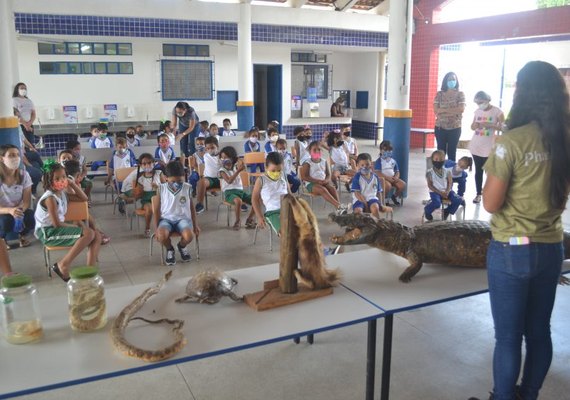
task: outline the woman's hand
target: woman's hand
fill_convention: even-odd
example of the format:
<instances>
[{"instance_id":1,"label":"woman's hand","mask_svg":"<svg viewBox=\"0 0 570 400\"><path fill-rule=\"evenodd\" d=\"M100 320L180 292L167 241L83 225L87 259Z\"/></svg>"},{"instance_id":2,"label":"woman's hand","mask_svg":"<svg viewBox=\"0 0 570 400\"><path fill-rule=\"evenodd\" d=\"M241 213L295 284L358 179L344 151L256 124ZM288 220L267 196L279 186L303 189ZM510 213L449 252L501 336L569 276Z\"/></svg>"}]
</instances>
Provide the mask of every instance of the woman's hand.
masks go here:
<instances>
[{"instance_id":1,"label":"woman's hand","mask_svg":"<svg viewBox=\"0 0 570 400\"><path fill-rule=\"evenodd\" d=\"M15 218L20 218L24 216L22 209L18 207L15 207L10 209L10 215L11 215Z\"/></svg>"}]
</instances>

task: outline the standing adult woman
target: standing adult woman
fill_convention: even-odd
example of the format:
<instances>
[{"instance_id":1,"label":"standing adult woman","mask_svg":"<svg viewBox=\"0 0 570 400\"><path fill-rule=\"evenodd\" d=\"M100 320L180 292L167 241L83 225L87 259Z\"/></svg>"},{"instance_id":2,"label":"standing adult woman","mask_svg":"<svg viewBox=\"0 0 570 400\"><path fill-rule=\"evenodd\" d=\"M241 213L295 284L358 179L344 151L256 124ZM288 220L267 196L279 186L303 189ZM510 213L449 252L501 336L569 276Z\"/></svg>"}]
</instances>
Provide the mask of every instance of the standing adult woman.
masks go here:
<instances>
[{"instance_id":1,"label":"standing adult woman","mask_svg":"<svg viewBox=\"0 0 570 400\"><path fill-rule=\"evenodd\" d=\"M344 117L345 115L343 111L344 98L342 97L338 97L335 102L331 105L331 109L330 111L331 117Z\"/></svg>"},{"instance_id":2,"label":"standing adult woman","mask_svg":"<svg viewBox=\"0 0 570 400\"><path fill-rule=\"evenodd\" d=\"M195 138L197 137L199 130L199 119L194 109L187 102L178 102L173 110L171 121L172 121L172 126L178 126L178 134L175 139L180 142L180 157L184 166L185 164L185 158L187 158L195 152Z\"/></svg>"},{"instance_id":3,"label":"standing adult woman","mask_svg":"<svg viewBox=\"0 0 570 400\"><path fill-rule=\"evenodd\" d=\"M441 89L436 95L434 102L434 111L436 115L435 128L435 133L437 144L437 150L443 150L446 154L448 159L456 161L456 150L461 134L462 117L466 106L464 93L459 90L459 83L456 74L452 72L448 72L444 77L442 82Z\"/></svg>"},{"instance_id":4,"label":"standing adult woman","mask_svg":"<svg viewBox=\"0 0 570 400\"><path fill-rule=\"evenodd\" d=\"M485 91L480 91L475 94L474 101L478 107L475 113L471 128L474 132L473 136L470 142L469 149L472 154L475 165L475 181L477 194L472 203L477 204L481 202L483 178L483 167L492 149L497 132L502 130L504 119L504 114L499 108L490 104L491 98Z\"/></svg>"},{"instance_id":5,"label":"standing adult woman","mask_svg":"<svg viewBox=\"0 0 570 400\"><path fill-rule=\"evenodd\" d=\"M36 168L40 169L43 165L43 163L40 156L35 148L35 138L33 125L36 118L36 111L33 103L27 96L27 87L25 83L20 82L15 85L13 92L12 102L15 115L18 117L21 128L25 138L24 142L25 148L25 154L28 161Z\"/></svg>"},{"instance_id":6,"label":"standing adult woman","mask_svg":"<svg viewBox=\"0 0 570 400\"><path fill-rule=\"evenodd\" d=\"M550 319L563 259L563 230L561 216L567 202L570 186L570 125L569 96L563 78L553 65L540 61L533 61L525 65L518 73L513 105L507 121L508 131L498 139L484 167L487 174L483 200L484 208L492 214L491 227L493 237L487 253L487 267L491 308L495 327L495 348L493 362L494 400L536 399L551 363L552 347L550 332ZM520 387L516 386L521 368L521 348L523 336L526 344L526 356Z\"/></svg>"},{"instance_id":7,"label":"standing adult woman","mask_svg":"<svg viewBox=\"0 0 570 400\"><path fill-rule=\"evenodd\" d=\"M15 145L8 144L0 146L0 238L4 239L9 232L13 232L19 234L20 240L20 247L27 247L29 243L24 236L35 228L34 212L31 208L32 181L29 174L23 169L19 169L21 161L19 149ZM18 228L17 219L22 223Z\"/></svg>"}]
</instances>

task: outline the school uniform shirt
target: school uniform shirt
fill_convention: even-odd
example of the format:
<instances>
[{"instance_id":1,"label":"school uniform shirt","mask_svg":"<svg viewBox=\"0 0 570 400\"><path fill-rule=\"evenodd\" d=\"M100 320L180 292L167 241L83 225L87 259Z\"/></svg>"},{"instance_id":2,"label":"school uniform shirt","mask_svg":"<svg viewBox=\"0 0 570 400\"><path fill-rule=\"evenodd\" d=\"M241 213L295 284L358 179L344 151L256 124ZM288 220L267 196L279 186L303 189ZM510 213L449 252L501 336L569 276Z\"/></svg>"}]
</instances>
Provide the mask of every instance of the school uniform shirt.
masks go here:
<instances>
[{"instance_id":1,"label":"school uniform shirt","mask_svg":"<svg viewBox=\"0 0 570 400\"><path fill-rule=\"evenodd\" d=\"M154 190L152 186L154 184L159 187L162 183L160 179L163 171L158 170L154 170L152 177L146 177L143 171L138 172L140 175L137 181L143 188L143 191L150 192ZM127 177L124 181L121 189L123 193L133 189L133 183L137 176L137 170L133 170Z\"/></svg>"},{"instance_id":2,"label":"school uniform shirt","mask_svg":"<svg viewBox=\"0 0 570 400\"><path fill-rule=\"evenodd\" d=\"M464 171L460 168L456 162L452 160L446 160L444 164L444 168L449 169L452 175L452 178L461 178L462 176Z\"/></svg>"},{"instance_id":3,"label":"school uniform shirt","mask_svg":"<svg viewBox=\"0 0 570 400\"><path fill-rule=\"evenodd\" d=\"M354 193L359 191L363 197L368 201L374 199L378 199L378 193L382 191L382 190L378 176L372 172L368 178L364 176L358 171L354 176L352 182L351 188L353 203L359 200Z\"/></svg>"},{"instance_id":4,"label":"school uniform shirt","mask_svg":"<svg viewBox=\"0 0 570 400\"><path fill-rule=\"evenodd\" d=\"M204 153L204 176L210 178L218 178L218 175L221 165L218 155L213 156L208 153Z\"/></svg>"},{"instance_id":5,"label":"school uniform shirt","mask_svg":"<svg viewBox=\"0 0 570 400\"><path fill-rule=\"evenodd\" d=\"M170 146L164 153L162 150L160 146L156 148L154 156L155 160L160 161L161 161L166 164L176 158L174 150Z\"/></svg>"},{"instance_id":6,"label":"school uniform shirt","mask_svg":"<svg viewBox=\"0 0 570 400\"><path fill-rule=\"evenodd\" d=\"M261 198L263 203L265 207L265 212L280 210L281 206L281 196L288 194L288 187L287 180L283 172L277 180L270 179L266 174L261 175Z\"/></svg>"},{"instance_id":7,"label":"school uniform shirt","mask_svg":"<svg viewBox=\"0 0 570 400\"><path fill-rule=\"evenodd\" d=\"M275 144L269 140L265 142L264 149L265 153L275 152L276 150Z\"/></svg>"},{"instance_id":8,"label":"school uniform shirt","mask_svg":"<svg viewBox=\"0 0 570 400\"><path fill-rule=\"evenodd\" d=\"M283 160L283 169L286 175L290 175L293 171L293 158L290 152L285 152L285 154L282 154Z\"/></svg>"},{"instance_id":9,"label":"school uniform shirt","mask_svg":"<svg viewBox=\"0 0 570 400\"><path fill-rule=\"evenodd\" d=\"M114 169L131 167L136 165L136 157L131 149L126 149L126 152L124 154L120 154L118 151L114 151L108 168Z\"/></svg>"},{"instance_id":10,"label":"school uniform shirt","mask_svg":"<svg viewBox=\"0 0 570 400\"><path fill-rule=\"evenodd\" d=\"M204 158L205 154L207 153L204 153L204 155L200 156L198 152L196 152L191 156L194 158L196 166L198 167L204 164L205 163Z\"/></svg>"},{"instance_id":11,"label":"school uniform shirt","mask_svg":"<svg viewBox=\"0 0 570 400\"><path fill-rule=\"evenodd\" d=\"M162 183L159 187L159 192L161 204L161 208L160 211L162 219L166 219L175 222L183 219L192 220L191 213L191 185L185 182L184 182L178 191L174 191L169 183Z\"/></svg>"},{"instance_id":12,"label":"school uniform shirt","mask_svg":"<svg viewBox=\"0 0 570 400\"><path fill-rule=\"evenodd\" d=\"M310 157L303 162L303 165L308 164L310 168L309 171L309 175L314 179L322 180L326 179L327 162L323 158L318 162L313 161Z\"/></svg>"},{"instance_id":13,"label":"school uniform shirt","mask_svg":"<svg viewBox=\"0 0 570 400\"><path fill-rule=\"evenodd\" d=\"M15 207L21 204L23 198L23 194L24 190L32 186L32 181L30 175L23 169L19 170L21 178L21 183L16 183L10 186L9 186L0 180L0 207Z\"/></svg>"},{"instance_id":14,"label":"school uniform shirt","mask_svg":"<svg viewBox=\"0 0 570 400\"><path fill-rule=\"evenodd\" d=\"M108 137L104 139L100 139L99 137L94 138L93 136L90 140L90 147L93 148L112 148L113 146L112 140Z\"/></svg>"},{"instance_id":15,"label":"school uniform shirt","mask_svg":"<svg viewBox=\"0 0 570 400\"><path fill-rule=\"evenodd\" d=\"M40 198L37 205L35 213L35 236L38 237L38 231L42 228L53 226L48 210L44 203L45 199L50 197L54 197L56 201L57 209L57 217L60 222L64 222L67 210L67 206L68 200L65 191L60 192L60 196L58 196L53 192L51 190L47 190Z\"/></svg>"},{"instance_id":16,"label":"school uniform shirt","mask_svg":"<svg viewBox=\"0 0 570 400\"><path fill-rule=\"evenodd\" d=\"M475 130L469 145L469 149L472 154L481 157L488 157L494 145L496 130L491 128L480 128ZM502 115L502 111L493 105L489 111L477 109L474 114L474 122L496 124L499 120L500 115Z\"/></svg>"},{"instance_id":17,"label":"school uniform shirt","mask_svg":"<svg viewBox=\"0 0 570 400\"><path fill-rule=\"evenodd\" d=\"M450 170L442 168L441 176L432 168L427 171L426 176L427 179L431 179L432 184L437 190L442 191L446 191L448 186L448 178L451 174Z\"/></svg>"},{"instance_id":18,"label":"school uniform shirt","mask_svg":"<svg viewBox=\"0 0 570 400\"><path fill-rule=\"evenodd\" d=\"M232 130L227 130L223 129L222 131L222 135L220 136L236 136L236 133Z\"/></svg>"},{"instance_id":19,"label":"school uniform shirt","mask_svg":"<svg viewBox=\"0 0 570 400\"><path fill-rule=\"evenodd\" d=\"M348 168L349 164L349 159L347 154L347 150L348 150L344 144L340 147L334 146L329 149L330 156L335 165L346 167Z\"/></svg>"},{"instance_id":20,"label":"school uniform shirt","mask_svg":"<svg viewBox=\"0 0 570 400\"><path fill-rule=\"evenodd\" d=\"M234 189L239 190L243 190L243 185L240 175L237 176L231 184L225 181L222 176L222 172L226 173L229 178L237 171L237 165L234 165L232 169L228 169L224 167L219 168L219 176L222 193L226 191L226 190L230 190Z\"/></svg>"},{"instance_id":21,"label":"school uniform shirt","mask_svg":"<svg viewBox=\"0 0 570 400\"><path fill-rule=\"evenodd\" d=\"M397 161L391 157L387 158L379 157L376 161L374 166L375 170L380 171L385 175L389 177L393 177L397 173L399 172L399 167Z\"/></svg>"},{"instance_id":22,"label":"school uniform shirt","mask_svg":"<svg viewBox=\"0 0 570 400\"><path fill-rule=\"evenodd\" d=\"M354 139L355 138L350 137L345 140L346 145L350 155L355 155L356 153L356 143Z\"/></svg>"},{"instance_id":23,"label":"school uniform shirt","mask_svg":"<svg viewBox=\"0 0 570 400\"><path fill-rule=\"evenodd\" d=\"M304 160L310 156L307 149L309 142L305 140L306 141L300 141L296 138L295 143L298 144L299 150L299 160L302 165L304 161Z\"/></svg>"},{"instance_id":24,"label":"school uniform shirt","mask_svg":"<svg viewBox=\"0 0 570 400\"><path fill-rule=\"evenodd\" d=\"M165 134L169 139L169 143L171 147L174 147L176 145L176 141L174 133L171 132L167 133L164 131L160 131L157 136L157 137L163 134Z\"/></svg>"},{"instance_id":25,"label":"school uniform shirt","mask_svg":"<svg viewBox=\"0 0 570 400\"><path fill-rule=\"evenodd\" d=\"M141 146L141 144L140 139L139 139L135 137L132 140L128 138L126 139L128 148L132 148Z\"/></svg>"},{"instance_id":26,"label":"school uniform shirt","mask_svg":"<svg viewBox=\"0 0 570 400\"><path fill-rule=\"evenodd\" d=\"M244 150L246 153L253 152L258 152L261 150L261 146L258 141L256 144L255 142L255 144L248 140L247 140L244 145Z\"/></svg>"}]
</instances>

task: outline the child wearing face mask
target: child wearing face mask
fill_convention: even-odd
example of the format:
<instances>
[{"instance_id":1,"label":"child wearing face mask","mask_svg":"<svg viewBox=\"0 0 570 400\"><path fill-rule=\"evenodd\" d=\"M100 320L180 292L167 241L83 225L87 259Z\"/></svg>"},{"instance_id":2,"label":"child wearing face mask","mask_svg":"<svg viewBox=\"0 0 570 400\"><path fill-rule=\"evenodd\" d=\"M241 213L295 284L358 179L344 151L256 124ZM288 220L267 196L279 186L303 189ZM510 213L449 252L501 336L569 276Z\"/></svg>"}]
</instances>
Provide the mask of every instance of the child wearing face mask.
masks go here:
<instances>
[{"instance_id":1,"label":"child wearing face mask","mask_svg":"<svg viewBox=\"0 0 570 400\"><path fill-rule=\"evenodd\" d=\"M107 171L107 177L105 181L105 185L109 185L114 178L114 169L125 168L136 166L136 158L133 151L127 147L126 139L122 137L118 137L116 141L116 149L113 154L108 164ZM122 183L120 182L115 182L115 187L119 193L120 192Z\"/></svg>"},{"instance_id":2,"label":"child wearing face mask","mask_svg":"<svg viewBox=\"0 0 570 400\"><path fill-rule=\"evenodd\" d=\"M332 182L336 189L338 187L340 175L346 175L350 177L354 176L355 172L355 166L351 165L355 162L350 160L348 149L340 131L334 131L327 136L326 148L328 149L332 167ZM347 182L347 189L351 188L349 187Z\"/></svg>"},{"instance_id":3,"label":"child wearing face mask","mask_svg":"<svg viewBox=\"0 0 570 400\"><path fill-rule=\"evenodd\" d=\"M283 172L284 172L288 182L292 193L297 193L298 190L301 184L301 181L296 174L293 166L294 162L293 158L291 154L287 149L287 141L284 139L278 139L276 143L276 149L278 153L282 156L283 160Z\"/></svg>"},{"instance_id":4,"label":"child wearing face mask","mask_svg":"<svg viewBox=\"0 0 570 400\"><path fill-rule=\"evenodd\" d=\"M159 128L159 132L158 134L159 136L163 134L167 136L169 140L170 146L174 148L176 144L176 140L175 135L171 127L171 121L167 120L162 122L161 121Z\"/></svg>"},{"instance_id":5,"label":"child wearing face mask","mask_svg":"<svg viewBox=\"0 0 570 400\"><path fill-rule=\"evenodd\" d=\"M170 144L170 140L166 134L162 134L157 137L158 145L156 149L154 156L156 161L161 169L164 170L165 166L171 161L175 160L176 156L174 151Z\"/></svg>"},{"instance_id":6,"label":"child wearing face mask","mask_svg":"<svg viewBox=\"0 0 570 400\"><path fill-rule=\"evenodd\" d=\"M127 200L140 200L141 208L144 212L145 222L145 226L144 237L150 237L150 227L152 216L151 198L155 195L158 188L162 183L167 182L162 171L154 168L155 161L152 155L148 153L144 153L139 157L137 169L130 173L125 180L122 187L123 197Z\"/></svg>"},{"instance_id":7,"label":"child wearing face mask","mask_svg":"<svg viewBox=\"0 0 570 400\"><path fill-rule=\"evenodd\" d=\"M130 148L139 147L141 144L140 139L136 136L136 132L134 127L128 127L126 130L126 135L127 147Z\"/></svg>"},{"instance_id":8,"label":"child wearing face mask","mask_svg":"<svg viewBox=\"0 0 570 400\"><path fill-rule=\"evenodd\" d=\"M265 173L257 179L252 192L252 203L255 214L257 218L259 228L264 229L268 223L277 234L280 234L280 219L281 197L289 192L287 180L283 167L283 156L278 152L271 152L267 154L265 165ZM264 206L265 212L262 211Z\"/></svg>"},{"instance_id":9,"label":"child wearing face mask","mask_svg":"<svg viewBox=\"0 0 570 400\"><path fill-rule=\"evenodd\" d=\"M303 163L300 170L301 178L305 185L307 191L315 195L322 196L326 201L334 206L339 214L346 214L346 206L340 203L337 191L332 184L330 176L331 176L327 161L321 157L320 142L314 141L309 144L308 149L310 156Z\"/></svg>"},{"instance_id":10,"label":"child wearing face mask","mask_svg":"<svg viewBox=\"0 0 570 400\"><path fill-rule=\"evenodd\" d=\"M233 226L233 230L239 230L241 226L241 221L240 219L243 203L251 205L252 201L251 195L243 190L243 185L240 174L246 169L243 161L239 159L234 148L229 146L223 148L220 152L221 167L219 171L219 175L222 192L225 201L234 205L235 217L235 222ZM256 225L254 220L255 212L252 208L244 226L248 229L254 229Z\"/></svg>"},{"instance_id":11,"label":"child wearing face mask","mask_svg":"<svg viewBox=\"0 0 570 400\"><path fill-rule=\"evenodd\" d=\"M199 180L198 184L197 197L196 212L201 213L205 211L205 208L203 204L207 189L220 189L220 181L218 176L221 165L218 153L218 142L216 138L212 137L206 137L204 143L205 143L204 164L204 170L203 177Z\"/></svg>"},{"instance_id":12,"label":"child wearing face mask","mask_svg":"<svg viewBox=\"0 0 570 400\"><path fill-rule=\"evenodd\" d=\"M26 239L26 235L33 230L35 225L34 216L34 212L31 208L32 188L32 181L30 176L25 169L20 169L21 160L20 151L16 146L10 144L0 145L0 238L5 239L8 232L15 232L19 237L20 247L26 247L30 245L29 241ZM0 242L0 246L4 245Z\"/></svg>"},{"instance_id":13,"label":"child wearing face mask","mask_svg":"<svg viewBox=\"0 0 570 400\"><path fill-rule=\"evenodd\" d=\"M276 150L276 143L279 138L279 134L277 130L274 128L270 127L267 131L267 136L268 138L264 146L264 150L266 154L277 151Z\"/></svg>"},{"instance_id":14,"label":"child wearing face mask","mask_svg":"<svg viewBox=\"0 0 570 400\"><path fill-rule=\"evenodd\" d=\"M358 170L353 179L351 189L353 201L353 213L358 214L365 212L371 213L375 218L380 218L380 213L392 212L392 208L387 206L382 205L380 200L382 191L382 187L379 178L373 173L372 166L372 160L370 154L366 153L361 153L357 158L357 166Z\"/></svg>"},{"instance_id":15,"label":"child wearing face mask","mask_svg":"<svg viewBox=\"0 0 570 400\"><path fill-rule=\"evenodd\" d=\"M429 169L426 174L427 184L430 191L430 200L424 208L425 217L428 222L433 220L432 214L434 210L440 208L443 200L448 199L451 203L444 211L443 219L446 220L449 215L455 214L462 201L452 190L452 172L444 167L445 154L442 150L437 150L432 153L431 158L433 168Z\"/></svg>"},{"instance_id":16,"label":"child wearing face mask","mask_svg":"<svg viewBox=\"0 0 570 400\"><path fill-rule=\"evenodd\" d=\"M107 124L101 123L91 127L91 132L92 136L90 139L90 147L94 149L97 148L113 148L113 143L111 139L107 135ZM94 161L91 165L91 171L97 171L99 167L104 166L106 161Z\"/></svg>"},{"instance_id":17,"label":"child wearing face mask","mask_svg":"<svg viewBox=\"0 0 570 400\"><path fill-rule=\"evenodd\" d=\"M144 131L144 127L140 124L135 127L135 134L138 139L143 140L148 138L148 134Z\"/></svg>"},{"instance_id":18,"label":"child wearing face mask","mask_svg":"<svg viewBox=\"0 0 570 400\"><path fill-rule=\"evenodd\" d=\"M81 179L80 184L82 189L88 197L90 200L91 198L90 194L93 186L93 182L87 177L87 169L85 159L85 157L81 155L81 145L79 141L75 140L69 140L66 144L66 149L71 151L73 155L73 159L79 163L81 167ZM91 204L88 205L91 207Z\"/></svg>"},{"instance_id":19,"label":"child wearing face mask","mask_svg":"<svg viewBox=\"0 0 570 400\"><path fill-rule=\"evenodd\" d=\"M87 201L87 197L73 179L68 178L64 167L53 160L47 160L44 164L44 174L42 179L45 191L38 202L35 214L35 235L45 246L71 247L64 257L50 267L51 271L58 275L61 279L67 282L69 278L69 269L74 259L80 254L83 249L88 248L87 259L87 265L96 266L101 243L101 238L99 232L93 230L81 222L75 224L65 223L65 217L68 201ZM66 194L66 190L69 185L75 194Z\"/></svg>"},{"instance_id":20,"label":"child wearing face mask","mask_svg":"<svg viewBox=\"0 0 570 400\"><path fill-rule=\"evenodd\" d=\"M207 136L215 137L218 141L219 139L219 129L217 124L213 123L209 125L209 135Z\"/></svg>"},{"instance_id":21,"label":"child wearing face mask","mask_svg":"<svg viewBox=\"0 0 570 400\"><path fill-rule=\"evenodd\" d=\"M473 161L471 157L464 156L456 162L452 160L446 160L444 164L445 168L450 170L452 174L453 183L457 183L458 185L457 195L463 200L463 196L465 192L466 188L466 181L468 175L466 171L467 169L471 172Z\"/></svg>"},{"instance_id":22,"label":"child wearing face mask","mask_svg":"<svg viewBox=\"0 0 570 400\"><path fill-rule=\"evenodd\" d=\"M205 121L200 121L200 130L198 136L199 137L208 137L209 135L209 130L208 132L209 125L208 121L204 120Z\"/></svg>"},{"instance_id":23,"label":"child wearing face mask","mask_svg":"<svg viewBox=\"0 0 570 400\"><path fill-rule=\"evenodd\" d=\"M223 128L221 137L222 136L236 136L236 133L230 128L232 127L231 120L227 118L223 120Z\"/></svg>"},{"instance_id":24,"label":"child wearing face mask","mask_svg":"<svg viewBox=\"0 0 570 400\"><path fill-rule=\"evenodd\" d=\"M380 156L376 161L374 166L375 172L379 177L383 178L384 184L384 193L388 196L393 188L394 190L391 196L391 199L394 205L399 206L400 204L398 198L404 190L407 184L401 179L397 161L393 157L393 149L390 141L385 140L380 143Z\"/></svg>"},{"instance_id":25,"label":"child wearing face mask","mask_svg":"<svg viewBox=\"0 0 570 400\"><path fill-rule=\"evenodd\" d=\"M341 128L342 135L347 147L349 154L350 159L356 161L358 154L358 147L356 141L351 135L351 127L348 125L346 125Z\"/></svg>"},{"instance_id":26,"label":"child wearing face mask","mask_svg":"<svg viewBox=\"0 0 570 400\"><path fill-rule=\"evenodd\" d=\"M296 165L300 167L305 160L309 155L307 148L309 141L305 134L305 128L299 126L294 128L294 132L295 140L294 144L295 152Z\"/></svg>"},{"instance_id":27,"label":"child wearing face mask","mask_svg":"<svg viewBox=\"0 0 570 400\"><path fill-rule=\"evenodd\" d=\"M195 139L196 151L189 159L189 162L191 171L188 180L192 187L192 197L195 197L197 192L197 186L200 179L204 173L204 156L206 151L205 144L205 138L199 137Z\"/></svg>"},{"instance_id":28,"label":"child wearing face mask","mask_svg":"<svg viewBox=\"0 0 570 400\"><path fill-rule=\"evenodd\" d=\"M248 133L248 140L244 144L244 149L245 153L256 152L261 152L261 146L259 142L259 132L257 128L253 126ZM248 167L250 173L255 173L259 169L260 172L264 172L264 163L259 163L257 164L253 164Z\"/></svg>"},{"instance_id":29,"label":"child wearing face mask","mask_svg":"<svg viewBox=\"0 0 570 400\"><path fill-rule=\"evenodd\" d=\"M182 261L187 262L191 260L191 256L186 247L194 238L199 236L200 230L198 224L195 210L190 192L192 188L188 183L184 182L185 174L184 168L180 162L176 161L172 161L166 165L165 171L167 182L159 185L158 192L154 206L153 212L155 216L156 240L166 247L166 256L164 261L166 265L176 265L175 251L170 238L172 233L177 231L181 236L180 241L177 245Z\"/></svg>"}]
</instances>

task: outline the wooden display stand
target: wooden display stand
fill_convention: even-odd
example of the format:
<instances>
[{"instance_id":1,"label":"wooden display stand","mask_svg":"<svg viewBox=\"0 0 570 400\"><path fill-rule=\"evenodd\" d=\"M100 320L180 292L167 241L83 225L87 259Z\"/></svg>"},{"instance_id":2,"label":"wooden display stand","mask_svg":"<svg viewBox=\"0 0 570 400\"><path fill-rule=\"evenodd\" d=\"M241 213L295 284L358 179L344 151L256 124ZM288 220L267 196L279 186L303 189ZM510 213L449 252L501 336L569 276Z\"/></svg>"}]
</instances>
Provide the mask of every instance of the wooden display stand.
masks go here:
<instances>
[{"instance_id":1,"label":"wooden display stand","mask_svg":"<svg viewBox=\"0 0 570 400\"><path fill-rule=\"evenodd\" d=\"M295 273L297 269L299 260L298 253L299 229L295 223L291 208L291 202L297 200L291 199L293 195L285 195L282 200L281 213L280 217L281 221L281 232L286 232L281 237L279 276L279 280L266 281L262 291L244 295L244 302L257 311L262 311L309 300L329 295L333 293L333 287L323 289L315 290L304 287L299 288ZM321 251L321 249L315 249L315 251Z\"/></svg>"}]
</instances>

